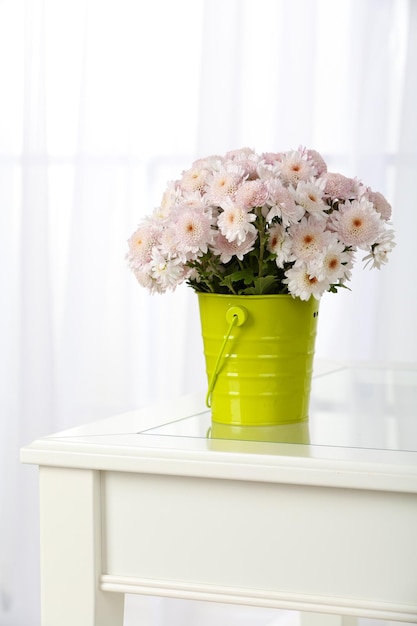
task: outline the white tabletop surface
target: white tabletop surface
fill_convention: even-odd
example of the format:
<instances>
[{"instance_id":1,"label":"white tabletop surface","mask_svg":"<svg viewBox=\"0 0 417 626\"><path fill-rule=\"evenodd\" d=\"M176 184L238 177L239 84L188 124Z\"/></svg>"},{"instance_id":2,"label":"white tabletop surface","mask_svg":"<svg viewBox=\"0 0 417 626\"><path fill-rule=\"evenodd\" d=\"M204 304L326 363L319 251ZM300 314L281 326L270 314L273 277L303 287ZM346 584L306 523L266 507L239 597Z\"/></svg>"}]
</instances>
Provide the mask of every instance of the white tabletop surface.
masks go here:
<instances>
[{"instance_id":1,"label":"white tabletop surface","mask_svg":"<svg viewBox=\"0 0 417 626\"><path fill-rule=\"evenodd\" d=\"M275 442L216 439L210 436L211 416L204 403L204 391L179 398L174 401L146 407L39 439L21 450L22 462L42 465L123 471L218 477L255 480L297 482L412 492L417 492L417 366L412 364L394 365L316 362L312 388L310 418L307 427L307 443L285 443Z\"/></svg>"}]
</instances>

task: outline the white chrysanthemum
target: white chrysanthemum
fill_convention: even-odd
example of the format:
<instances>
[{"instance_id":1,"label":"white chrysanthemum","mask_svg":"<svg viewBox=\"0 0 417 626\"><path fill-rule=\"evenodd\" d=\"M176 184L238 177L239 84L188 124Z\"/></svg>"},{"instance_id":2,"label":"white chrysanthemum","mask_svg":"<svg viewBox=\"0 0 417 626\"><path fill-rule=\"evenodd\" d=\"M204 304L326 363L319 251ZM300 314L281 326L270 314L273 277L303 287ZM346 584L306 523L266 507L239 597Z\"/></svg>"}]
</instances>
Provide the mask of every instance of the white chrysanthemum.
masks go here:
<instances>
[{"instance_id":1,"label":"white chrysanthemum","mask_svg":"<svg viewBox=\"0 0 417 626\"><path fill-rule=\"evenodd\" d=\"M160 290L163 292L169 289L173 290L184 281L184 275L182 265L179 258L170 258L154 248L152 256L151 266L152 266L151 274L152 278L157 284Z\"/></svg>"},{"instance_id":2,"label":"white chrysanthemum","mask_svg":"<svg viewBox=\"0 0 417 626\"><path fill-rule=\"evenodd\" d=\"M226 162L231 161L241 167L244 173L244 177L248 180L254 180L258 178L257 170L258 164L260 160L260 156L255 153L253 149L249 148L241 148L243 149L228 152L225 156Z\"/></svg>"},{"instance_id":3,"label":"white chrysanthemum","mask_svg":"<svg viewBox=\"0 0 417 626\"><path fill-rule=\"evenodd\" d=\"M258 164L257 169L257 175L259 179L266 181L273 181L275 180L281 182L279 176L280 178L279 167L278 169L279 162L270 162L266 159L262 159Z\"/></svg>"},{"instance_id":4,"label":"white chrysanthemum","mask_svg":"<svg viewBox=\"0 0 417 626\"><path fill-rule=\"evenodd\" d=\"M198 271L195 267L191 268L185 268L184 271L184 280L192 280L193 282L200 283L201 281L201 276Z\"/></svg>"},{"instance_id":5,"label":"white chrysanthemum","mask_svg":"<svg viewBox=\"0 0 417 626\"><path fill-rule=\"evenodd\" d=\"M207 208L207 205L204 193L203 195L197 190L193 192L191 191L185 191L183 192L179 203L181 211L183 207L197 208L204 212Z\"/></svg>"},{"instance_id":6,"label":"white chrysanthemum","mask_svg":"<svg viewBox=\"0 0 417 626\"><path fill-rule=\"evenodd\" d=\"M255 180L259 178L258 173L258 166L260 159L260 157L254 154L249 156L245 160L241 160L238 162L240 166L244 171L244 175L245 179L250 180Z\"/></svg>"},{"instance_id":7,"label":"white chrysanthemum","mask_svg":"<svg viewBox=\"0 0 417 626\"><path fill-rule=\"evenodd\" d=\"M269 223L272 219L276 217L280 218L285 226L298 222L303 216L305 212L304 208L296 204L294 199L288 188L284 187L280 181L275 179L270 179L266 181L266 183L269 193L269 197L265 205L271 209L264 215Z\"/></svg>"},{"instance_id":8,"label":"white chrysanthemum","mask_svg":"<svg viewBox=\"0 0 417 626\"><path fill-rule=\"evenodd\" d=\"M283 283L287 284L289 293L303 300L307 300L312 296L319 300L325 291L326 292L330 287L331 283L327 279L319 280L309 269L306 263L301 262L296 264L285 272L286 277L283 281Z\"/></svg>"},{"instance_id":9,"label":"white chrysanthemum","mask_svg":"<svg viewBox=\"0 0 417 626\"><path fill-rule=\"evenodd\" d=\"M350 273L353 263L353 252L345 250L345 246L339 242L333 242L324 250L321 256L320 255L310 264L310 269L319 280L327 280L333 284L350 279Z\"/></svg>"},{"instance_id":10,"label":"white chrysanthemum","mask_svg":"<svg viewBox=\"0 0 417 626\"><path fill-rule=\"evenodd\" d=\"M175 206L178 202L181 196L181 191L176 181L170 181L167 186L162 198L160 206L154 211L154 217L160 219L164 219L169 215L171 208Z\"/></svg>"},{"instance_id":11,"label":"white chrysanthemum","mask_svg":"<svg viewBox=\"0 0 417 626\"><path fill-rule=\"evenodd\" d=\"M221 170L223 166L224 157L217 155L212 155L207 157L198 159L193 162L191 167L194 168L205 169L210 173L217 172Z\"/></svg>"},{"instance_id":12,"label":"white chrysanthemum","mask_svg":"<svg viewBox=\"0 0 417 626\"><path fill-rule=\"evenodd\" d=\"M325 230L325 223L312 217L304 217L300 222L289 227L288 231L292 238L292 251L291 260L297 261L300 260L308 262L314 260L317 256L322 254L323 250L334 241L337 241L334 234Z\"/></svg>"},{"instance_id":13,"label":"white chrysanthemum","mask_svg":"<svg viewBox=\"0 0 417 626\"><path fill-rule=\"evenodd\" d=\"M286 231L282 224L274 224L269 230L267 250L276 255L276 263L279 268L283 268L285 263L289 261L291 254L291 244L292 246L291 238Z\"/></svg>"},{"instance_id":14,"label":"white chrysanthemum","mask_svg":"<svg viewBox=\"0 0 417 626\"><path fill-rule=\"evenodd\" d=\"M297 186L294 192L294 198L297 204L303 207L309 214L321 219L327 218L325 211L328 207L323 200L323 195L325 183L325 179L316 179L315 182L309 181L300 181Z\"/></svg>"},{"instance_id":15,"label":"white chrysanthemum","mask_svg":"<svg viewBox=\"0 0 417 626\"><path fill-rule=\"evenodd\" d=\"M207 253L208 246L211 242L213 237L213 232L211 228L212 219L210 215L199 208L195 208L185 207L184 210L179 212L175 220L171 225L174 230L177 237L177 248L184 253L189 253L196 254L200 252Z\"/></svg>"},{"instance_id":16,"label":"white chrysanthemum","mask_svg":"<svg viewBox=\"0 0 417 626\"><path fill-rule=\"evenodd\" d=\"M372 204L362 197L360 201L346 201L343 205L339 205L339 209L332 214L331 219L331 228L335 230L339 240L347 246L351 246L366 249L377 241L381 234L383 226L383 221L379 214L374 209Z\"/></svg>"},{"instance_id":17,"label":"white chrysanthemum","mask_svg":"<svg viewBox=\"0 0 417 626\"><path fill-rule=\"evenodd\" d=\"M156 293L164 293L162 287L152 276L152 268L151 264L148 264L141 269L133 268L134 275L140 286L148 289L151 294Z\"/></svg>"},{"instance_id":18,"label":"white chrysanthemum","mask_svg":"<svg viewBox=\"0 0 417 626\"><path fill-rule=\"evenodd\" d=\"M249 233L255 233L256 229L252 222L256 221L256 215L244 209L240 206L233 202L229 201L222 204L223 211L220 214L217 221L219 229L228 241L237 241L239 244L244 242Z\"/></svg>"},{"instance_id":19,"label":"white chrysanthemum","mask_svg":"<svg viewBox=\"0 0 417 626\"><path fill-rule=\"evenodd\" d=\"M228 263L233 257L237 257L241 261L243 261L244 256L252 250L253 250L257 235L256 231L248 233L245 240L241 243L237 241L229 241L221 232L217 232L215 236L214 242L210 249L215 255L220 256L220 261L223 263Z\"/></svg>"},{"instance_id":20,"label":"white chrysanthemum","mask_svg":"<svg viewBox=\"0 0 417 626\"><path fill-rule=\"evenodd\" d=\"M311 159L309 160L306 154L302 154L298 151L291 151L283 154L282 159L277 165L280 176L283 182L290 185L296 186L301 179L306 181L317 174L314 163Z\"/></svg>"},{"instance_id":21,"label":"white chrysanthemum","mask_svg":"<svg viewBox=\"0 0 417 626\"><path fill-rule=\"evenodd\" d=\"M394 230L390 229L383 233L378 242L371 247L371 252L362 259L366 262L365 267L370 264L371 269L373 268L380 269L388 260L388 255L396 245L394 238Z\"/></svg>"},{"instance_id":22,"label":"white chrysanthemum","mask_svg":"<svg viewBox=\"0 0 417 626\"><path fill-rule=\"evenodd\" d=\"M137 269L141 268L150 261L153 247L158 244L160 231L159 229L155 227L151 221L147 222L143 222L130 237L128 240L129 251L127 255L127 260L131 269Z\"/></svg>"}]
</instances>

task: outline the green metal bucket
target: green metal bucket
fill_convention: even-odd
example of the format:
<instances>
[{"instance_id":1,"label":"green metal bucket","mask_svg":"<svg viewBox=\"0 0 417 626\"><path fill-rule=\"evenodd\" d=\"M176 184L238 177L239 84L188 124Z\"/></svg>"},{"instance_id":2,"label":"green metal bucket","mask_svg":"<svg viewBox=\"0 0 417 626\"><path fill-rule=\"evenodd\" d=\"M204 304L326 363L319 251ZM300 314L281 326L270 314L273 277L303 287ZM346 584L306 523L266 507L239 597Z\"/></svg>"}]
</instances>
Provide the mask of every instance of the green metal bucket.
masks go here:
<instances>
[{"instance_id":1,"label":"green metal bucket","mask_svg":"<svg viewBox=\"0 0 417 626\"><path fill-rule=\"evenodd\" d=\"M310 444L309 424L307 419L302 421L283 424L265 425L251 425L247 426L243 425L225 424L213 421L208 433L208 437L212 439L222 439L242 441L250 441L273 442L299 444Z\"/></svg>"},{"instance_id":2,"label":"green metal bucket","mask_svg":"<svg viewBox=\"0 0 417 626\"><path fill-rule=\"evenodd\" d=\"M299 422L308 419L309 402L319 303L313 297L306 302L288 295L241 296L199 293L198 296L207 375L209 384L206 403L211 407L213 423L241 426L269 426Z\"/></svg>"}]
</instances>

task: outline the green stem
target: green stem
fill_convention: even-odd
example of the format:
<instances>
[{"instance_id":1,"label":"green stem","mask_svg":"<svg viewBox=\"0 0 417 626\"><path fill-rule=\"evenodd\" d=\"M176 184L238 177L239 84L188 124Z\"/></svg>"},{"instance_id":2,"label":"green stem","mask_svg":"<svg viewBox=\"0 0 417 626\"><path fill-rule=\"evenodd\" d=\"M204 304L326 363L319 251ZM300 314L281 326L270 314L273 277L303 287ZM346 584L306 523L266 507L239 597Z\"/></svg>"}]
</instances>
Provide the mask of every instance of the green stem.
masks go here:
<instances>
[{"instance_id":1,"label":"green stem","mask_svg":"<svg viewBox=\"0 0 417 626\"><path fill-rule=\"evenodd\" d=\"M212 275L219 279L219 281L222 281L224 277L224 276L213 269L212 270ZM237 293L234 289L232 285L231 285L227 288L229 288L231 292L235 295L237 295ZM214 288L213 291L214 293Z\"/></svg>"},{"instance_id":2,"label":"green stem","mask_svg":"<svg viewBox=\"0 0 417 626\"><path fill-rule=\"evenodd\" d=\"M258 274L261 278L263 274L263 263L265 247L265 243L266 239L264 229L265 224L260 207L257 211L257 215L259 222L259 243L260 241L259 248L259 257L258 261L259 265L259 269Z\"/></svg>"}]
</instances>

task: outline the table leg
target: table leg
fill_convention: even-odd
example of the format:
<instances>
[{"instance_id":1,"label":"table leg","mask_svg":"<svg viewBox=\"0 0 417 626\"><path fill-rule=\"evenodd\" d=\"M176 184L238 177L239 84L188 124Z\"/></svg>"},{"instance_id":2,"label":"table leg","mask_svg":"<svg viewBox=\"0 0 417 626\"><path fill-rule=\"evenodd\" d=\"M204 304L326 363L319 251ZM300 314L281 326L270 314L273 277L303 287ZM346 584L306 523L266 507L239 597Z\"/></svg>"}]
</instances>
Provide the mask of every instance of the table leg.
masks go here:
<instances>
[{"instance_id":1,"label":"table leg","mask_svg":"<svg viewBox=\"0 0 417 626\"><path fill-rule=\"evenodd\" d=\"M102 572L102 533L100 479L100 472L92 470L40 467L40 521L41 543L41 594L42 626L123 626L124 594L104 592L99 589L99 577Z\"/></svg>"},{"instance_id":2,"label":"table leg","mask_svg":"<svg viewBox=\"0 0 417 626\"><path fill-rule=\"evenodd\" d=\"M330 614L304 612L300 614L300 622L301 626L357 626L357 618L352 616L342 616Z\"/></svg>"}]
</instances>

